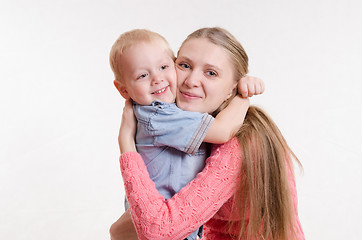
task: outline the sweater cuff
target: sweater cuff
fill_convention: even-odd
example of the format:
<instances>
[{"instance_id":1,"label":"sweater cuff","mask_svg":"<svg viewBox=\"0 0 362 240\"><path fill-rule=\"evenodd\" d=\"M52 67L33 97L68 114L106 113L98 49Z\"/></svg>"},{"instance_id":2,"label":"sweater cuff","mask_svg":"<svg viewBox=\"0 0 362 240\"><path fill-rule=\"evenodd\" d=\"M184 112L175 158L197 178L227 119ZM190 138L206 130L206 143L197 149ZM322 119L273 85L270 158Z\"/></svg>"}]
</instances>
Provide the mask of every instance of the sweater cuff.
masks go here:
<instances>
[{"instance_id":1,"label":"sweater cuff","mask_svg":"<svg viewBox=\"0 0 362 240\"><path fill-rule=\"evenodd\" d=\"M143 160L140 154L136 152L128 152L121 154L121 155L119 159L120 165L120 167L123 173L123 170L127 170L135 168L138 164L139 162L143 163Z\"/></svg>"}]
</instances>

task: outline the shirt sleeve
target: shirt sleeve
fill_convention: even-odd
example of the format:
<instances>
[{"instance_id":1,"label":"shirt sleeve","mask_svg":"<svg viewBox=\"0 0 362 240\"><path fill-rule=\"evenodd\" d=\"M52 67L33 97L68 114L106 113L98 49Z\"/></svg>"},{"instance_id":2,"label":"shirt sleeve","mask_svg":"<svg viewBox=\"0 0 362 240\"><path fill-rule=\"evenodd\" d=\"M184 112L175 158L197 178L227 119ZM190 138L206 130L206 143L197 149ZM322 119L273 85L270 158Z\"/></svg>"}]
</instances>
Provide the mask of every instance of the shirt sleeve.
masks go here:
<instances>
[{"instance_id":1,"label":"shirt sleeve","mask_svg":"<svg viewBox=\"0 0 362 240\"><path fill-rule=\"evenodd\" d=\"M130 152L122 154L120 158L121 169L128 201L129 201L132 217L139 239L183 239L210 219L221 207L225 202L233 196L237 184L240 180L240 175L241 161L238 140L235 138L224 144L214 146L211 156L206 161L206 165L203 171L198 174L196 178L183 188L170 199L166 201L163 196L159 194L148 174L146 167L140 155L135 152Z\"/></svg>"},{"instance_id":2,"label":"shirt sleeve","mask_svg":"<svg viewBox=\"0 0 362 240\"><path fill-rule=\"evenodd\" d=\"M170 113L164 114L158 111L158 115L150 118L150 125L149 123L150 132L154 138L153 146L169 146L175 148L179 150L193 155L196 153L204 139L208 129L214 119L212 116L206 113L193 112L178 110L180 111L174 111Z\"/></svg>"}]
</instances>

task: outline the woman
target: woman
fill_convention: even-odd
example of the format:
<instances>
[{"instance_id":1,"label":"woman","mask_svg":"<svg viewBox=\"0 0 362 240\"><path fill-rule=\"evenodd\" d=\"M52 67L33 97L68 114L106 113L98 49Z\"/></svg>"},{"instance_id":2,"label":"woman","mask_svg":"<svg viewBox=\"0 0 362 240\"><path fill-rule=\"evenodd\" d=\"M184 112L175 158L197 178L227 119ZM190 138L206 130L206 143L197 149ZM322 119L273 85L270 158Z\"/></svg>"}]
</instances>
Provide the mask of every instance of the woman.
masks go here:
<instances>
[{"instance_id":1,"label":"woman","mask_svg":"<svg viewBox=\"0 0 362 240\"><path fill-rule=\"evenodd\" d=\"M173 197L167 201L158 193L148 175L142 159L135 151L134 140L135 124L131 109L128 104L124 111L119 140L122 154L120 160L123 179L133 221L140 239L182 239L199 227L204 224L205 228L203 239L304 239L304 235L298 218L296 190L291 159L296 158L273 121L261 110L255 107L250 107L243 124L234 139L222 145L215 145L203 171L191 182ZM230 91L229 87L248 72L248 58L240 43L228 32L220 28L203 28L189 35L180 48L176 62L178 81L177 104L182 109L216 114L229 103L225 100ZM119 221L127 221L128 212ZM115 231L111 230L112 238L116 240Z\"/></svg>"}]
</instances>

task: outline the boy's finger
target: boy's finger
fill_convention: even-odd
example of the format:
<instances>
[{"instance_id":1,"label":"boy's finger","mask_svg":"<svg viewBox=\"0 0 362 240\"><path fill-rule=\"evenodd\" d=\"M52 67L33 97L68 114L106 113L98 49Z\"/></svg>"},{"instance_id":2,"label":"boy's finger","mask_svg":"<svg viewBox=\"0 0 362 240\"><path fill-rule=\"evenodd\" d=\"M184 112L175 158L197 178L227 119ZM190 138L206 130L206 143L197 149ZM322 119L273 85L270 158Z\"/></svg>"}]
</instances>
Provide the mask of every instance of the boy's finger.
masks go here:
<instances>
[{"instance_id":1,"label":"boy's finger","mask_svg":"<svg viewBox=\"0 0 362 240\"><path fill-rule=\"evenodd\" d=\"M248 97L248 90L247 83L242 79L241 81L240 79L239 88L240 94L241 94L243 98Z\"/></svg>"},{"instance_id":2,"label":"boy's finger","mask_svg":"<svg viewBox=\"0 0 362 240\"><path fill-rule=\"evenodd\" d=\"M260 84L261 88L261 90L260 94L264 93L265 89L265 85L262 81Z\"/></svg>"},{"instance_id":3,"label":"boy's finger","mask_svg":"<svg viewBox=\"0 0 362 240\"><path fill-rule=\"evenodd\" d=\"M248 96L251 97L254 95L255 95L255 89L256 91L254 84L249 84L248 89Z\"/></svg>"},{"instance_id":4,"label":"boy's finger","mask_svg":"<svg viewBox=\"0 0 362 240\"><path fill-rule=\"evenodd\" d=\"M258 85L255 85L255 95L257 95L261 94L261 88L260 84L256 84Z\"/></svg>"}]
</instances>

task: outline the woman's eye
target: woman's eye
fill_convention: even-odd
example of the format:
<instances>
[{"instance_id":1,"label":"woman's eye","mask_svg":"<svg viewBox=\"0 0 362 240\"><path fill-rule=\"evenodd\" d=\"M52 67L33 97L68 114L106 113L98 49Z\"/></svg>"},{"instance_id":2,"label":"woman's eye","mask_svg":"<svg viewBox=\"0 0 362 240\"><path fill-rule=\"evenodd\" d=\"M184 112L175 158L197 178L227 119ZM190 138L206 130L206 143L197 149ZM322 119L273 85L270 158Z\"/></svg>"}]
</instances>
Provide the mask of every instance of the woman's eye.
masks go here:
<instances>
[{"instance_id":1,"label":"woman's eye","mask_svg":"<svg viewBox=\"0 0 362 240\"><path fill-rule=\"evenodd\" d=\"M182 68L188 69L189 67L190 69L190 65L186 63L179 63L178 65Z\"/></svg>"},{"instance_id":2,"label":"woman's eye","mask_svg":"<svg viewBox=\"0 0 362 240\"><path fill-rule=\"evenodd\" d=\"M141 79L147 77L148 74L144 73L146 74L142 74L137 77L137 79Z\"/></svg>"},{"instance_id":3,"label":"woman's eye","mask_svg":"<svg viewBox=\"0 0 362 240\"><path fill-rule=\"evenodd\" d=\"M210 70L211 71L207 71L206 74L209 76L213 77L217 76L217 72Z\"/></svg>"}]
</instances>

